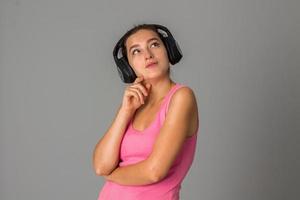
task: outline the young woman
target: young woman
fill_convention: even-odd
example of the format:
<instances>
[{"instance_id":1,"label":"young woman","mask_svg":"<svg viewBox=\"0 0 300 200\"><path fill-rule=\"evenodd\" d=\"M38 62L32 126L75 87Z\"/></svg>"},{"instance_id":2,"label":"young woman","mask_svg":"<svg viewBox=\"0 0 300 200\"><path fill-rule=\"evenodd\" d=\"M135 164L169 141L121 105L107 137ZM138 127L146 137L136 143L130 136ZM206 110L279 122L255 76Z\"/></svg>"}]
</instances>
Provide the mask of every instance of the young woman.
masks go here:
<instances>
[{"instance_id":1,"label":"young woman","mask_svg":"<svg viewBox=\"0 0 300 200\"><path fill-rule=\"evenodd\" d=\"M97 144L93 154L93 166L97 175L105 177L106 181L99 195L98 200L178 200L182 181L186 175L193 161L196 145L199 124L196 98L191 88L173 81L170 77L170 65L178 62L182 56L178 45L167 28L156 24L145 24L134 27L126 33L117 44L114 50L114 57L122 80L126 83L130 83L125 90L123 99L115 118L107 131Z\"/></svg>"}]
</instances>

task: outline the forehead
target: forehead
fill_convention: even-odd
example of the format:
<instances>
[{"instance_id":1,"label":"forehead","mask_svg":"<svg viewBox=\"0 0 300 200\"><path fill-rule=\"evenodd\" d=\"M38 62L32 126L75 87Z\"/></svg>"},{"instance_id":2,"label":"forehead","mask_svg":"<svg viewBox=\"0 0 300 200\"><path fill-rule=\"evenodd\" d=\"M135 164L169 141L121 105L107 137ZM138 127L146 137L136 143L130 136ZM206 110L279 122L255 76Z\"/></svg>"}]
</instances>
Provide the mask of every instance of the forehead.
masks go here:
<instances>
[{"instance_id":1,"label":"forehead","mask_svg":"<svg viewBox=\"0 0 300 200\"><path fill-rule=\"evenodd\" d=\"M159 41L160 39L157 33L152 30L146 29L142 29L140 30L128 37L125 44L127 48L128 48L133 45L145 42L150 39L153 38L157 38Z\"/></svg>"}]
</instances>

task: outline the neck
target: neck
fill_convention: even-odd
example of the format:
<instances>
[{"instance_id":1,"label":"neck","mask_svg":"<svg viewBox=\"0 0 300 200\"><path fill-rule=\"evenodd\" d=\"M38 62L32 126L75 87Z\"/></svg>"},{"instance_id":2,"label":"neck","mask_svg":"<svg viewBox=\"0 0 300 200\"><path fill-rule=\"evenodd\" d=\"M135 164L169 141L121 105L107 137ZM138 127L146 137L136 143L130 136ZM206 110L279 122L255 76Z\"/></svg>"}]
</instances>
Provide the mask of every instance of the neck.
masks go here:
<instances>
[{"instance_id":1,"label":"neck","mask_svg":"<svg viewBox=\"0 0 300 200\"><path fill-rule=\"evenodd\" d=\"M170 79L164 79L166 80L154 81L148 80L144 80L144 85L150 82L151 86L150 92L147 99L146 100L144 105L153 105L161 101L169 91L176 83L174 82Z\"/></svg>"}]
</instances>

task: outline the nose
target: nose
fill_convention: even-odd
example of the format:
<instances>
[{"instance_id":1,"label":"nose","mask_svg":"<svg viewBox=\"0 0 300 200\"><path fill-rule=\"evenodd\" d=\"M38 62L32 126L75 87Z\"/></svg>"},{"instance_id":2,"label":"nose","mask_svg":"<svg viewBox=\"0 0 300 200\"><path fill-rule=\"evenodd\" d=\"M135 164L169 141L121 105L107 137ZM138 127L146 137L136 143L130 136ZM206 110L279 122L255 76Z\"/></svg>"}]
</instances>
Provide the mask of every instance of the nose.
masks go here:
<instances>
[{"instance_id":1,"label":"nose","mask_svg":"<svg viewBox=\"0 0 300 200\"><path fill-rule=\"evenodd\" d=\"M153 58L153 54L151 50L147 48L145 51L145 57L146 59Z\"/></svg>"}]
</instances>

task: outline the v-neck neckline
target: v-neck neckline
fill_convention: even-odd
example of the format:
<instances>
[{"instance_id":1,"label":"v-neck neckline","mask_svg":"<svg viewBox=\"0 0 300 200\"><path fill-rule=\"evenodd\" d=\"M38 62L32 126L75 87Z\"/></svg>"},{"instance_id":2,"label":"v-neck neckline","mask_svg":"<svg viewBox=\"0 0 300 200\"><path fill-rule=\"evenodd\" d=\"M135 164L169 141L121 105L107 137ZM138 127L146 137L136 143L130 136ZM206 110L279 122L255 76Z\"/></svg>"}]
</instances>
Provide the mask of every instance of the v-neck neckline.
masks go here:
<instances>
[{"instance_id":1,"label":"v-neck neckline","mask_svg":"<svg viewBox=\"0 0 300 200\"><path fill-rule=\"evenodd\" d=\"M143 132L144 132L151 128L154 124L157 119L157 118L160 113L161 109L165 102L167 98L171 92L172 91L178 86L178 83L175 83L163 98L163 99L160 104L159 107L158 111L155 114L155 116L151 123L145 128L143 130L139 130L135 128L134 129L133 123L135 115L132 118L130 122L130 126L133 131L139 134L143 134Z\"/></svg>"}]
</instances>

